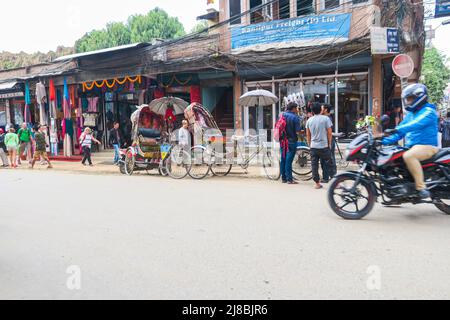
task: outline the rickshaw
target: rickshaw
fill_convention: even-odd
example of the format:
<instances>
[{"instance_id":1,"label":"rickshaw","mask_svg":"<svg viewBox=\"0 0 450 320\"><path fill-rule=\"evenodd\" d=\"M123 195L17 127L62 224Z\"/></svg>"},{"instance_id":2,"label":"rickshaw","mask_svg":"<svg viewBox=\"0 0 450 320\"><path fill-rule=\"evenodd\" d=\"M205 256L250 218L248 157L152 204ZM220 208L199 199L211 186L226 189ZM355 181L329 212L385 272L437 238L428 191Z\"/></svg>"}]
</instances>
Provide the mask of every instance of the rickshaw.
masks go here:
<instances>
[{"instance_id":1,"label":"rickshaw","mask_svg":"<svg viewBox=\"0 0 450 320\"><path fill-rule=\"evenodd\" d=\"M195 145L191 148L191 167L189 174L193 179L197 179L199 180L205 178L210 172L213 160L211 155L208 151L207 146L211 143L224 143L224 138L215 120L209 111L204 106L199 103L193 103L188 107L187 107L184 114L186 119L189 123L189 130L193 136Z\"/></svg>"},{"instance_id":2,"label":"rickshaw","mask_svg":"<svg viewBox=\"0 0 450 320\"><path fill-rule=\"evenodd\" d=\"M119 165L121 173L131 176L134 172L141 171L145 171L148 173L153 170L158 170L161 175L166 176L168 175L175 179L182 179L187 176L190 170L190 153L176 147L175 143L171 141L166 122L162 116L152 111L148 105L142 105L131 115L132 129L132 146L122 152L122 156Z\"/></svg>"},{"instance_id":3,"label":"rickshaw","mask_svg":"<svg viewBox=\"0 0 450 320\"><path fill-rule=\"evenodd\" d=\"M194 146L191 150L192 165L189 174L193 179L203 179L211 172L214 176L221 177L227 176L231 171L235 163L235 158L239 155L241 155L239 166L246 171L250 166L251 162L261 154L263 157L263 165L266 176L270 179L275 180L279 179L280 175L278 154L274 153L267 146L263 146L262 142L263 136L239 136L233 135L230 141L233 145L233 150L230 151L227 147L227 142L213 117L207 109L197 102L189 106L185 111L185 117L188 121L190 125L190 132L196 137ZM251 153L248 157L242 156L243 153L242 146L248 140L257 144L256 151Z\"/></svg>"}]
</instances>

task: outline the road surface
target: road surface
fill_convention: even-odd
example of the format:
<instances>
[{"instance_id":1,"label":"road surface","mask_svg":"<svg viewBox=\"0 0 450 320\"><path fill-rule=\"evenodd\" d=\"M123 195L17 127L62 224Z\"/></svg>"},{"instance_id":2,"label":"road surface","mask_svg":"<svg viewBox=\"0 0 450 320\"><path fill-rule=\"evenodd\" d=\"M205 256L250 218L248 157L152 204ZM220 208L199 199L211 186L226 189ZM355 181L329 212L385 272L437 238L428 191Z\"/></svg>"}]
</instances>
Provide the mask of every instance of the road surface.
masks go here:
<instances>
[{"instance_id":1,"label":"road surface","mask_svg":"<svg viewBox=\"0 0 450 320\"><path fill-rule=\"evenodd\" d=\"M294 187L260 179L218 178L196 181L188 179L180 181L150 176L97 176L41 171L36 172L1 170L0 178L0 299L274 299L450 299L450 280L448 273L450 266L450 219L431 206L409 206L393 209L379 206L363 221L345 221L332 214L326 203L326 190L315 191L309 182Z\"/></svg>"}]
</instances>

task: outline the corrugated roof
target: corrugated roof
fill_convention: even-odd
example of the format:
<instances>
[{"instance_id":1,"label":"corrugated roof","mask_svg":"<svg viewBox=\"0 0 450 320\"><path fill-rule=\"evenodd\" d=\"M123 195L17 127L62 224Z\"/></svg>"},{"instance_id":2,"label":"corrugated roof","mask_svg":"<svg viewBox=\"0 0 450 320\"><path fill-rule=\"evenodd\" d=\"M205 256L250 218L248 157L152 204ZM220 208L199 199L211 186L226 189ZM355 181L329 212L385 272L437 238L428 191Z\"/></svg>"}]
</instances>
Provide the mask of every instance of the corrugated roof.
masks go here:
<instances>
[{"instance_id":1,"label":"corrugated roof","mask_svg":"<svg viewBox=\"0 0 450 320\"><path fill-rule=\"evenodd\" d=\"M128 49L133 48L138 48L150 46L152 45L149 43L136 43L134 44L124 45L110 48L93 51L88 52L69 55L61 57L58 58L54 60L56 62L74 59L82 57L90 56L94 55L107 53L119 51Z\"/></svg>"},{"instance_id":2,"label":"corrugated roof","mask_svg":"<svg viewBox=\"0 0 450 320\"><path fill-rule=\"evenodd\" d=\"M17 83L17 81L12 81L8 82L0 83L0 90L9 90L15 87Z\"/></svg>"}]
</instances>

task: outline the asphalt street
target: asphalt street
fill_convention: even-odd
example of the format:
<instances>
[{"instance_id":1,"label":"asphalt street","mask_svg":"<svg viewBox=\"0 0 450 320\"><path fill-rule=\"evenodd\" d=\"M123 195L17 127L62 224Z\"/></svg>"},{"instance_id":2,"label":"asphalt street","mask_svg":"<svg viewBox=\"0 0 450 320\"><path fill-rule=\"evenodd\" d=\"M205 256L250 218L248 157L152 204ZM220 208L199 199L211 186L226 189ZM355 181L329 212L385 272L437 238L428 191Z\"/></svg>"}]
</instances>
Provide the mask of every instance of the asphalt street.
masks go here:
<instances>
[{"instance_id":1,"label":"asphalt street","mask_svg":"<svg viewBox=\"0 0 450 320\"><path fill-rule=\"evenodd\" d=\"M261 179L215 178L198 181L188 179L179 181L153 176L106 176L71 174L62 172L0 171L0 299L257 299L450 299L450 218L431 206L407 206L400 208L385 208L378 206L364 221L345 221L331 213L326 201L326 190L315 191L310 183L290 186Z\"/></svg>"}]
</instances>

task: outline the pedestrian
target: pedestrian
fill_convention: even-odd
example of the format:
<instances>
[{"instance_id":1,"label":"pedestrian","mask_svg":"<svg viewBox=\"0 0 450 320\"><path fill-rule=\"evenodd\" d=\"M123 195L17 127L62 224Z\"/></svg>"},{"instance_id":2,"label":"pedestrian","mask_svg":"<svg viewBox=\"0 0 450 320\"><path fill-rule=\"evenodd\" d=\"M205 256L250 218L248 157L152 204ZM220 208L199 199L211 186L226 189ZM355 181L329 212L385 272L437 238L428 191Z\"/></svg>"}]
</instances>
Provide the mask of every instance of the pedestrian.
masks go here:
<instances>
[{"instance_id":1,"label":"pedestrian","mask_svg":"<svg viewBox=\"0 0 450 320\"><path fill-rule=\"evenodd\" d=\"M281 150L282 154L281 159L281 169L282 183L292 184L298 184L293 177L293 170L292 165L297 151L298 137L301 131L301 120L298 114L298 106L294 101L288 104L286 111L281 115L276 127L279 131L279 138L281 145Z\"/></svg>"},{"instance_id":2,"label":"pedestrian","mask_svg":"<svg viewBox=\"0 0 450 320\"><path fill-rule=\"evenodd\" d=\"M109 137L109 143L114 149L114 165L118 165L119 164L120 156L120 148L122 144L122 138L119 128L120 130L120 123L115 121L113 129L110 130Z\"/></svg>"},{"instance_id":3,"label":"pedestrian","mask_svg":"<svg viewBox=\"0 0 450 320\"><path fill-rule=\"evenodd\" d=\"M335 140L333 136L331 146L331 161L330 166L328 169L326 163L322 162L321 160L321 165L323 172L323 178L322 183L328 183L337 173L336 150L336 145L337 141ZM323 105L322 106L322 114L330 119L333 125L332 128L332 132L334 128L332 112L332 106L329 104L325 104Z\"/></svg>"},{"instance_id":4,"label":"pedestrian","mask_svg":"<svg viewBox=\"0 0 450 320\"><path fill-rule=\"evenodd\" d=\"M92 143L94 142L98 144L99 145L101 145L101 142L94 138L92 134L92 130L90 128L86 128L83 133L80 137L80 143L82 147L83 155L82 165L86 165L86 161L88 161L89 165L89 166L93 166L91 158L91 153Z\"/></svg>"},{"instance_id":5,"label":"pedestrian","mask_svg":"<svg viewBox=\"0 0 450 320\"><path fill-rule=\"evenodd\" d=\"M332 133L332 127L333 125L329 117L321 115L322 109L321 105L318 103L314 103L312 110L314 116L307 121L307 137L308 143L311 149L313 179L315 183L315 188L319 189L323 188L320 177L319 170L319 162L323 162L326 168L324 174L329 173L332 159L331 155Z\"/></svg>"},{"instance_id":6,"label":"pedestrian","mask_svg":"<svg viewBox=\"0 0 450 320\"><path fill-rule=\"evenodd\" d=\"M440 130L442 134L442 148L450 148L450 112L448 112L446 116L446 118L442 123L440 127Z\"/></svg>"},{"instance_id":7,"label":"pedestrian","mask_svg":"<svg viewBox=\"0 0 450 320\"><path fill-rule=\"evenodd\" d=\"M26 123L23 123L21 129L19 129L18 134L17 132L19 139L19 145L18 164L21 165L21 159L24 153L26 154L26 159L27 161L31 161L32 146L32 134Z\"/></svg>"},{"instance_id":8,"label":"pedestrian","mask_svg":"<svg viewBox=\"0 0 450 320\"><path fill-rule=\"evenodd\" d=\"M31 169L34 169L34 164L35 166L36 161L40 161L41 158L48 163L48 169L52 169L53 167L48 157L47 150L47 144L45 132L45 126L41 126L36 130L35 135L35 145L36 143L35 151L31 165Z\"/></svg>"},{"instance_id":9,"label":"pedestrian","mask_svg":"<svg viewBox=\"0 0 450 320\"><path fill-rule=\"evenodd\" d=\"M0 157L2 161L2 166L4 167L8 167L9 165L7 153L8 153L7 148L5 142L5 136L6 136L4 131L1 127L0 130Z\"/></svg>"},{"instance_id":10,"label":"pedestrian","mask_svg":"<svg viewBox=\"0 0 450 320\"><path fill-rule=\"evenodd\" d=\"M10 128L9 132L5 137L5 144L7 148L7 150L9 154L10 166L13 168L17 168L17 164L16 159L17 155L17 151L19 147L19 138L14 128Z\"/></svg>"},{"instance_id":11,"label":"pedestrian","mask_svg":"<svg viewBox=\"0 0 450 320\"><path fill-rule=\"evenodd\" d=\"M178 134L178 143L183 149L190 150L191 142L191 135L189 130L189 123L187 120L183 120L182 123L182 127L179 129Z\"/></svg>"}]
</instances>

